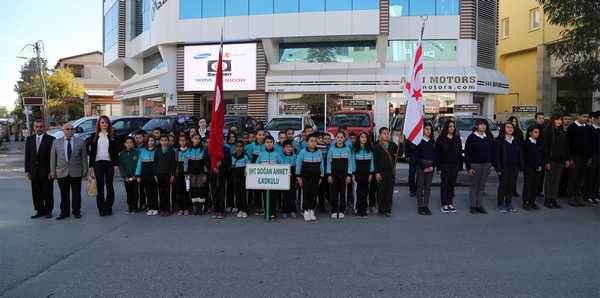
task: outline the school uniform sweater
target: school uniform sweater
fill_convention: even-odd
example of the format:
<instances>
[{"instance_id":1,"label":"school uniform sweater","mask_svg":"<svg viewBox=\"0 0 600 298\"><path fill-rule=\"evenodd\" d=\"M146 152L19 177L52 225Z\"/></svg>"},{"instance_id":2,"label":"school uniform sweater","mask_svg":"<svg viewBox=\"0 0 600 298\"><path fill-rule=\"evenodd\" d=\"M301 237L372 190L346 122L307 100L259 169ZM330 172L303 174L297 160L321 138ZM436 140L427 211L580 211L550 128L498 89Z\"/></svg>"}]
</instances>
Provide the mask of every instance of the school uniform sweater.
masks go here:
<instances>
[{"instance_id":1,"label":"school uniform sweater","mask_svg":"<svg viewBox=\"0 0 600 298\"><path fill-rule=\"evenodd\" d=\"M570 147L567 138L566 133L561 127L557 128L548 127L543 133L541 144L543 148L544 154L544 159L545 163L555 162L562 163L570 159Z\"/></svg>"},{"instance_id":2,"label":"school uniform sweater","mask_svg":"<svg viewBox=\"0 0 600 298\"><path fill-rule=\"evenodd\" d=\"M568 141L570 146L570 153L572 157L591 158L593 153L593 149L590 143L593 138L593 131L591 126L585 125L579 125L576 121L568 127L567 132Z\"/></svg>"},{"instance_id":3,"label":"school uniform sweater","mask_svg":"<svg viewBox=\"0 0 600 298\"><path fill-rule=\"evenodd\" d=\"M433 165L435 157L435 141L432 139L427 140L423 139L419 145L417 146L414 158L418 159L417 160L417 166L423 169ZM430 162L424 162L428 160Z\"/></svg>"},{"instance_id":4,"label":"school uniform sweater","mask_svg":"<svg viewBox=\"0 0 600 298\"><path fill-rule=\"evenodd\" d=\"M122 178L134 177L137 166L139 153L135 148L131 150L124 150L119 153L119 171Z\"/></svg>"},{"instance_id":5,"label":"school uniform sweater","mask_svg":"<svg viewBox=\"0 0 600 298\"><path fill-rule=\"evenodd\" d=\"M296 176L317 176L324 177L324 169L323 154L317 149L311 151L308 147L305 149L300 151L297 157L296 162Z\"/></svg>"},{"instance_id":6,"label":"school uniform sweater","mask_svg":"<svg viewBox=\"0 0 600 298\"><path fill-rule=\"evenodd\" d=\"M536 170L544 166L545 161L544 160L544 149L538 140L533 141L529 138L524 141L523 150L523 162L524 160L523 166L528 169Z\"/></svg>"},{"instance_id":7,"label":"school uniform sweater","mask_svg":"<svg viewBox=\"0 0 600 298\"><path fill-rule=\"evenodd\" d=\"M483 138L479 137L474 133L470 134L465 143L465 163L467 170L471 170L471 164L475 164L492 163L494 160L494 141L491 136L487 135Z\"/></svg>"},{"instance_id":8,"label":"school uniform sweater","mask_svg":"<svg viewBox=\"0 0 600 298\"><path fill-rule=\"evenodd\" d=\"M209 164L207 151L203 146L199 146L195 147L193 146L187 149L187 153L185 157L187 161L187 173L194 175L205 174L208 172L208 168Z\"/></svg>"},{"instance_id":9,"label":"school uniform sweater","mask_svg":"<svg viewBox=\"0 0 600 298\"><path fill-rule=\"evenodd\" d=\"M264 151L260 152L258 157L255 163L258 164L279 164L283 163L283 161L280 154L273 149L273 148L269 150L265 148Z\"/></svg>"},{"instance_id":10,"label":"school uniform sweater","mask_svg":"<svg viewBox=\"0 0 600 298\"><path fill-rule=\"evenodd\" d=\"M508 141L505 137L500 137L495 140L495 157L492 163L494 167L497 172L501 172L506 167L516 167L521 169L522 160L520 142L513 137L512 142Z\"/></svg>"},{"instance_id":11,"label":"school uniform sweater","mask_svg":"<svg viewBox=\"0 0 600 298\"><path fill-rule=\"evenodd\" d=\"M254 163L258 157L260 153L260 152L264 151L264 143L262 144L255 142L249 144L245 146L245 149L246 153L251 161L252 162Z\"/></svg>"},{"instance_id":12,"label":"school uniform sweater","mask_svg":"<svg viewBox=\"0 0 600 298\"><path fill-rule=\"evenodd\" d=\"M373 174L375 169L374 170L374 166L373 155L372 150L367 150L362 146L358 151L354 151L352 156L355 167L354 174L357 175L362 175Z\"/></svg>"},{"instance_id":13,"label":"school uniform sweater","mask_svg":"<svg viewBox=\"0 0 600 298\"><path fill-rule=\"evenodd\" d=\"M164 149L160 148L155 151L154 158L154 168L156 176L161 175L166 175L175 176L177 163L176 154L175 150L168 148Z\"/></svg>"},{"instance_id":14,"label":"school uniform sweater","mask_svg":"<svg viewBox=\"0 0 600 298\"><path fill-rule=\"evenodd\" d=\"M155 149L150 150L144 147L140 152L136 169L135 174L137 177L146 176L154 176L154 159Z\"/></svg>"},{"instance_id":15,"label":"school uniform sweater","mask_svg":"<svg viewBox=\"0 0 600 298\"><path fill-rule=\"evenodd\" d=\"M335 177L340 177L351 176L354 171L354 161L352 157L352 153L350 148L344 143L340 148L335 144L328 149L327 155L327 159L326 174Z\"/></svg>"},{"instance_id":16,"label":"school uniform sweater","mask_svg":"<svg viewBox=\"0 0 600 298\"><path fill-rule=\"evenodd\" d=\"M439 167L442 165L449 165L458 164L460 169L462 167L463 160L462 151L462 143L460 137L455 136L449 139L448 136L441 136L436 140L435 147L435 166Z\"/></svg>"},{"instance_id":17,"label":"school uniform sweater","mask_svg":"<svg viewBox=\"0 0 600 298\"><path fill-rule=\"evenodd\" d=\"M393 172L395 168L396 158L396 154L398 149L395 143L389 142L386 149L388 153L383 148L381 143L376 143L373 148L374 167L376 173L384 175L389 174L395 175L396 173Z\"/></svg>"}]
</instances>

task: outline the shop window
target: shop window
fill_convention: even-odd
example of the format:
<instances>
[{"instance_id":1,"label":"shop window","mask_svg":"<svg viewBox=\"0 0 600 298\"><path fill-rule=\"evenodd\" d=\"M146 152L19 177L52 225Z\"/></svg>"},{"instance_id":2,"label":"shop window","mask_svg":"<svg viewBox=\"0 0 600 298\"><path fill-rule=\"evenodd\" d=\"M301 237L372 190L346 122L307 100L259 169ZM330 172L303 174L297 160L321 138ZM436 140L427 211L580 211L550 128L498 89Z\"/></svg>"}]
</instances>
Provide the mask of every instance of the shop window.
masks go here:
<instances>
[{"instance_id":1,"label":"shop window","mask_svg":"<svg viewBox=\"0 0 600 298\"><path fill-rule=\"evenodd\" d=\"M273 14L273 1L271 0L250 0L249 5L249 11L250 15L272 14Z\"/></svg>"},{"instance_id":2,"label":"shop window","mask_svg":"<svg viewBox=\"0 0 600 298\"><path fill-rule=\"evenodd\" d=\"M452 61L457 59L457 40L426 40L423 42L424 58L425 61ZM388 54L388 61L396 62L409 61L413 59L417 44L417 40L394 40L389 41Z\"/></svg>"},{"instance_id":3,"label":"shop window","mask_svg":"<svg viewBox=\"0 0 600 298\"><path fill-rule=\"evenodd\" d=\"M225 0L203 0L202 3L202 18L220 17L224 17L225 13Z\"/></svg>"},{"instance_id":4,"label":"shop window","mask_svg":"<svg viewBox=\"0 0 600 298\"><path fill-rule=\"evenodd\" d=\"M274 12L277 13L297 13L299 10L299 1L297 0L276 0L278 1L274 1Z\"/></svg>"},{"instance_id":5,"label":"shop window","mask_svg":"<svg viewBox=\"0 0 600 298\"><path fill-rule=\"evenodd\" d=\"M225 15L228 16L247 16L249 13L249 7L248 0L226 0L225 5Z\"/></svg>"},{"instance_id":6,"label":"shop window","mask_svg":"<svg viewBox=\"0 0 600 298\"><path fill-rule=\"evenodd\" d=\"M344 42L322 43L302 43L280 44L280 63L317 63L336 62L341 63L364 62L371 62L376 61L377 54L374 41L359 41L355 42Z\"/></svg>"}]
</instances>

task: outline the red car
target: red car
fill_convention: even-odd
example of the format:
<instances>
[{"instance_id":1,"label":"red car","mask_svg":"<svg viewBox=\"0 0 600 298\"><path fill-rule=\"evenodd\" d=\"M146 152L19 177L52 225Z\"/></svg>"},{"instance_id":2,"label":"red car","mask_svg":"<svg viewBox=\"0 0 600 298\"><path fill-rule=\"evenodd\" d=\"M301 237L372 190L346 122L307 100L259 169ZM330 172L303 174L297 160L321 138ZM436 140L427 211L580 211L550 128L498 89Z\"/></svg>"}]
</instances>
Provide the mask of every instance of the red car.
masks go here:
<instances>
[{"instance_id":1,"label":"red car","mask_svg":"<svg viewBox=\"0 0 600 298\"><path fill-rule=\"evenodd\" d=\"M337 132L340 127L346 128L346 133L353 132L357 135L361 132L366 131L372 138L374 127L373 120L371 112L365 111L339 111L331 115L329 119L329 124L327 128L327 131L334 136Z\"/></svg>"}]
</instances>

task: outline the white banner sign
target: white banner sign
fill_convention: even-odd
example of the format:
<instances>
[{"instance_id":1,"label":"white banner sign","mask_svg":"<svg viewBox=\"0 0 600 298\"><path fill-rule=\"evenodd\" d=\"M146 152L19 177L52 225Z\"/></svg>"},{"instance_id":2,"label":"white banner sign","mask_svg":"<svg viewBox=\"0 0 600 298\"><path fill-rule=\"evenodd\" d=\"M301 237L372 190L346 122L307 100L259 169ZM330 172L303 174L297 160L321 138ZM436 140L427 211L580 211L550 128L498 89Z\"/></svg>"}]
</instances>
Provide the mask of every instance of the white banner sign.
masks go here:
<instances>
[{"instance_id":1,"label":"white banner sign","mask_svg":"<svg viewBox=\"0 0 600 298\"><path fill-rule=\"evenodd\" d=\"M246 44L225 44L223 56L223 91L256 90L256 43L248 43ZM205 45L201 46L186 46L184 57L184 91L213 91L215 83L214 81L217 69L219 45Z\"/></svg>"},{"instance_id":2,"label":"white banner sign","mask_svg":"<svg viewBox=\"0 0 600 298\"><path fill-rule=\"evenodd\" d=\"M278 165L256 164L248 164L246 167L246 189L267 190L290 190L290 184L291 170L289 165Z\"/></svg>"}]
</instances>

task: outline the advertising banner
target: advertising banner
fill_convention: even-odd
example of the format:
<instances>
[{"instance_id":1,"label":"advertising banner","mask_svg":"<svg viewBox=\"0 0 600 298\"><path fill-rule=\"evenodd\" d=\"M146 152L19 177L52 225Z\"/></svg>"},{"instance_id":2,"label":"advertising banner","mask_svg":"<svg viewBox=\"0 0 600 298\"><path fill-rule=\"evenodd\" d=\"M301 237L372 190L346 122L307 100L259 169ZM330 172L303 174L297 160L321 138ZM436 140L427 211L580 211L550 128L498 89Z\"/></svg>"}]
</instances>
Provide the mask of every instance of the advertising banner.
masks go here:
<instances>
[{"instance_id":1,"label":"advertising banner","mask_svg":"<svg viewBox=\"0 0 600 298\"><path fill-rule=\"evenodd\" d=\"M247 43L245 44L225 44L223 58L223 87L224 91L241 91L256 90L256 43ZM219 45L203 45L201 46L186 46L184 52L184 91L214 91L216 70L217 70Z\"/></svg>"}]
</instances>

